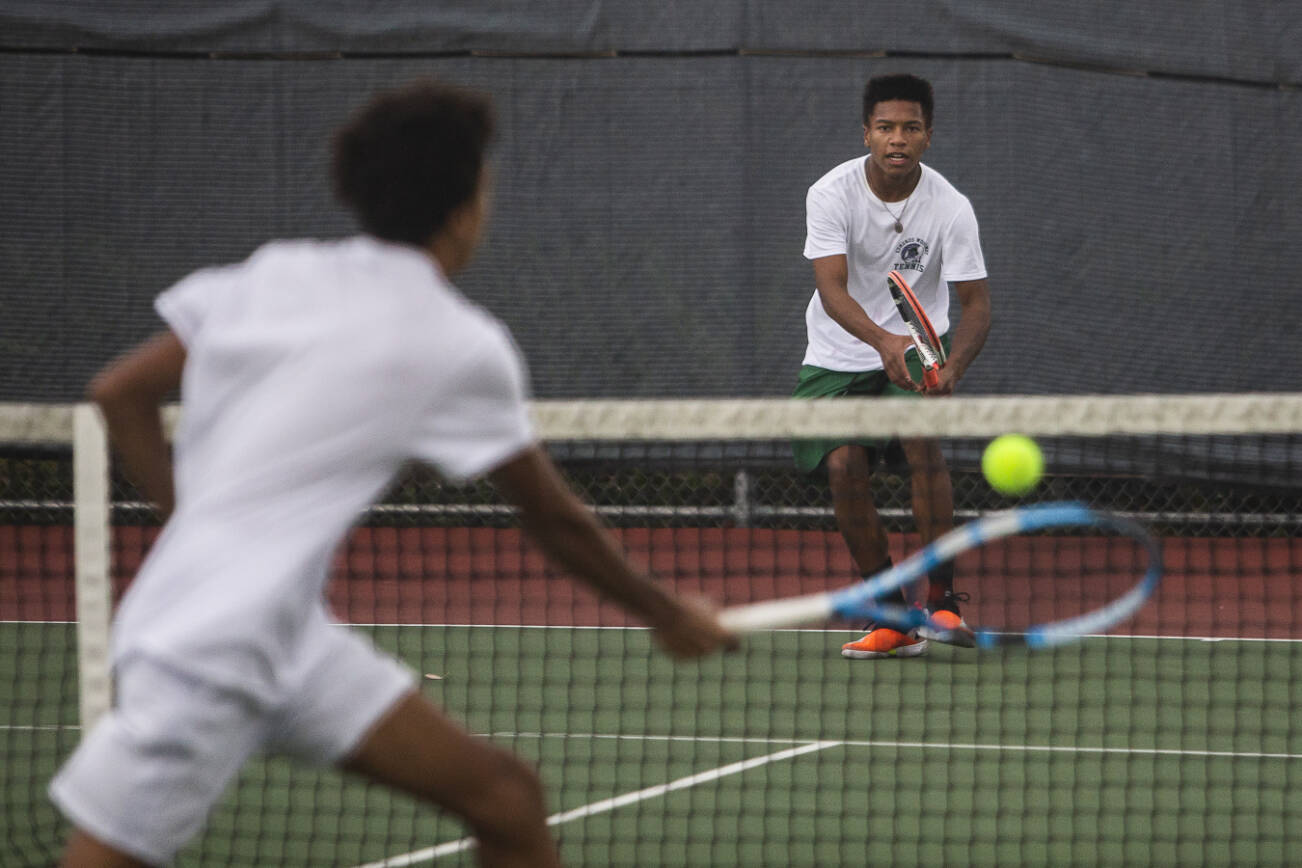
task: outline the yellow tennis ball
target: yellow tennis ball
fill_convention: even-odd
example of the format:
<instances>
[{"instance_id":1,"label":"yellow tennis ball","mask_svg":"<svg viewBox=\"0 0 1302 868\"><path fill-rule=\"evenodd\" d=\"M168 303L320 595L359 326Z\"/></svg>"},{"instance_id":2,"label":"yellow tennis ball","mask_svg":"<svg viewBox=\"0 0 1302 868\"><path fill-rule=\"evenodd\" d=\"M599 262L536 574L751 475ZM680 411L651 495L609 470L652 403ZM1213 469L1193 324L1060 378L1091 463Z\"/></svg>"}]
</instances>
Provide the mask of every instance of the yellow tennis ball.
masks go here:
<instances>
[{"instance_id":1,"label":"yellow tennis ball","mask_svg":"<svg viewBox=\"0 0 1302 868\"><path fill-rule=\"evenodd\" d=\"M1001 493L1016 496L1026 494L1038 484L1043 472L1043 456L1039 447L1031 438L1018 434L1004 434L989 443L982 456L982 472L993 489Z\"/></svg>"}]
</instances>

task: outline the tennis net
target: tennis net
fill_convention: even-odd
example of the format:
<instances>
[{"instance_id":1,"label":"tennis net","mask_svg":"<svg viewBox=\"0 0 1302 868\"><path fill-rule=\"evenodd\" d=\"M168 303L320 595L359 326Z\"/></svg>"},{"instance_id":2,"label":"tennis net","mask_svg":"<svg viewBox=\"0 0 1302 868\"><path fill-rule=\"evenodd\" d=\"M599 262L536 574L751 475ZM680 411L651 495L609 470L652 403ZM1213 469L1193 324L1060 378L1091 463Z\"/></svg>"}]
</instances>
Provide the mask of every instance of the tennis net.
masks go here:
<instances>
[{"instance_id":1,"label":"tennis net","mask_svg":"<svg viewBox=\"0 0 1302 868\"><path fill-rule=\"evenodd\" d=\"M736 654L676 665L655 651L646 631L545 565L488 485L449 486L415 468L361 521L335 559L333 609L422 674L422 689L473 731L507 746L540 768L565 862L577 865L1292 864L1302 840L1302 727L1292 713L1302 702L1302 394L820 401L537 402L537 428L570 479L639 561L679 589L733 604L845 586L857 574L836 524L826 477L794 470L790 443L823 437L936 437L947 462L958 523L1024 502L1074 500L1135 519L1159 539L1166 567L1162 585L1143 610L1108 633L1052 650L983 652L935 644L918 660L845 660L839 652L857 625L836 622L750 635ZM66 828L43 794L50 775L109 702L108 616L158 531L151 509L109 467L102 429L87 406L0 404L0 865L45 865L56 859ZM470 864L474 854L455 820L353 779L268 757L247 767L178 865L359 865ZM1071 530L1012 541L957 563L956 588L971 595L963 611L972 623L1055 617L1122 592L1137 578L1135 553L1093 530ZM1018 502L993 493L978 471L983 445L1008 430L1033 435L1044 449L1047 478ZM896 561L919 546L910 473L884 449L870 488Z\"/></svg>"}]
</instances>

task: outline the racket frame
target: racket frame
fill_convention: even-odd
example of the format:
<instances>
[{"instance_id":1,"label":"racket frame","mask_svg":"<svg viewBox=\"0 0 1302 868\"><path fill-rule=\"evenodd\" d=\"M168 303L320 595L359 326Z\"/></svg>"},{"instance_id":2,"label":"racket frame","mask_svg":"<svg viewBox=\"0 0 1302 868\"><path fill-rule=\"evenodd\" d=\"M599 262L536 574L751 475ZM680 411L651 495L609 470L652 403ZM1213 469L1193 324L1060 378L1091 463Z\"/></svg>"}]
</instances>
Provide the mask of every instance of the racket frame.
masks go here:
<instances>
[{"instance_id":1,"label":"racket frame","mask_svg":"<svg viewBox=\"0 0 1302 868\"><path fill-rule=\"evenodd\" d=\"M925 623L928 615L920 608L881 604L875 601L924 577L937 566L986 543L1012 535L1059 527L1098 527L1135 540L1145 548L1149 562L1141 578L1131 589L1099 608L1066 619L1035 625L1017 632L978 628L974 632L977 648L1017 645L1033 648L1051 647L1104 631L1137 612L1157 588L1162 574L1162 549L1141 525L1131 520L1093 509L1080 502L1054 502L1021 507L996 513L958 527L896 565L861 582L842 589L728 608L720 613L720 622L728 629L743 632L804 625L838 616L894 624L908 629Z\"/></svg>"},{"instance_id":2,"label":"racket frame","mask_svg":"<svg viewBox=\"0 0 1302 868\"><path fill-rule=\"evenodd\" d=\"M899 272L892 270L887 277L888 289L913 342L922 364L924 385L930 389L939 384L939 370L946 363L946 352L933 326L909 284Z\"/></svg>"}]
</instances>

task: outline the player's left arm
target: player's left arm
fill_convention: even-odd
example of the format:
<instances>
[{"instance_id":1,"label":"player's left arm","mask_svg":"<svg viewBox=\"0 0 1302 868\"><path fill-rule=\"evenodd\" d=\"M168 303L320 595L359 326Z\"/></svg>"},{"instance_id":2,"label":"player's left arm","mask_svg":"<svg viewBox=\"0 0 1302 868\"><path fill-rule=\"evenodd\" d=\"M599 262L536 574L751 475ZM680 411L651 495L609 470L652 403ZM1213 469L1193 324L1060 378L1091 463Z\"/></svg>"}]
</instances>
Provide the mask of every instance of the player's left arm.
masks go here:
<instances>
[{"instance_id":1,"label":"player's left arm","mask_svg":"<svg viewBox=\"0 0 1302 868\"><path fill-rule=\"evenodd\" d=\"M179 387L186 357L185 347L175 333L167 330L145 341L97 374L88 388L88 397L101 408L110 440L130 479L146 497L155 503L165 520L175 506L171 456L162 423L161 406L170 394Z\"/></svg>"},{"instance_id":2,"label":"player's left arm","mask_svg":"<svg viewBox=\"0 0 1302 868\"><path fill-rule=\"evenodd\" d=\"M961 307L961 315L958 324L952 332L950 354L940 373L940 380L937 386L926 391L931 395L946 395L952 393L957 383L984 346L991 324L991 306L987 278L954 282L953 286Z\"/></svg>"},{"instance_id":3,"label":"player's left arm","mask_svg":"<svg viewBox=\"0 0 1302 868\"><path fill-rule=\"evenodd\" d=\"M594 512L585 505L544 450L534 441L526 410L526 374L523 360L504 326L499 325L462 358L463 370L450 373L439 367L429 369L430 382L454 374L452 391L444 390L425 408L421 408L413 454L457 480L486 474L505 500L518 508L522 526L552 562L616 602L652 628L656 641L673 656L689 657L736 645L736 638L719 624L712 603L679 596L630 561L615 537ZM438 366L442 355L432 353L426 360Z\"/></svg>"}]
</instances>

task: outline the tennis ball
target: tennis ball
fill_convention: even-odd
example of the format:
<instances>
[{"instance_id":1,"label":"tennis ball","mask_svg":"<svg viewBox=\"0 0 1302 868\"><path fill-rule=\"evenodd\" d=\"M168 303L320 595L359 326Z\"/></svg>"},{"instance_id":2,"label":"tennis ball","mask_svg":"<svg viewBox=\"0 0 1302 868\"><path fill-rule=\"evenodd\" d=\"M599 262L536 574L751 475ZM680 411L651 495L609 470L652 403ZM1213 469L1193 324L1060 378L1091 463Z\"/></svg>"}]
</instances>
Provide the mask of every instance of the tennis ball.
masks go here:
<instances>
[{"instance_id":1,"label":"tennis ball","mask_svg":"<svg viewBox=\"0 0 1302 868\"><path fill-rule=\"evenodd\" d=\"M982 456L982 472L993 489L1003 494L1016 496L1026 494L1038 484L1043 472L1043 456L1036 442L1030 438L1019 434L1004 434L989 443Z\"/></svg>"}]
</instances>

